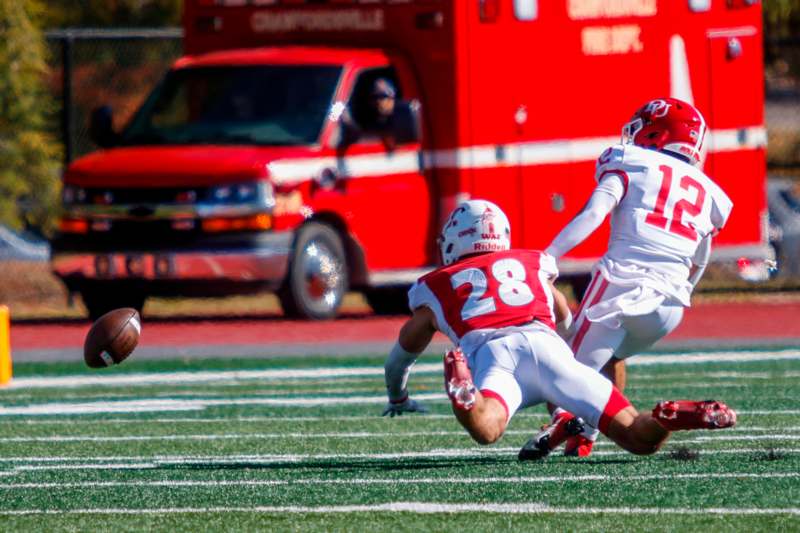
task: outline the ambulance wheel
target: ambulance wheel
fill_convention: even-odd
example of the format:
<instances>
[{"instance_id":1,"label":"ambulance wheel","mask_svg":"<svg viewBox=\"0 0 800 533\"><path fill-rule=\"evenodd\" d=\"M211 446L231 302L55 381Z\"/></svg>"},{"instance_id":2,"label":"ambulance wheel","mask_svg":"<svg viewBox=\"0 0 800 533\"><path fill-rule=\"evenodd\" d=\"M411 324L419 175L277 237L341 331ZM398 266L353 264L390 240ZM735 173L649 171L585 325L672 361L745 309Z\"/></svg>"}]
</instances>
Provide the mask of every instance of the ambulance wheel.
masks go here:
<instances>
[{"instance_id":1,"label":"ambulance wheel","mask_svg":"<svg viewBox=\"0 0 800 533\"><path fill-rule=\"evenodd\" d=\"M106 313L115 309L128 307L135 309L141 314L146 300L146 295L143 291L139 291L126 287L103 286L99 287L87 287L82 289L80 293L85 307L87 309L90 320L95 321Z\"/></svg>"},{"instance_id":2,"label":"ambulance wheel","mask_svg":"<svg viewBox=\"0 0 800 533\"><path fill-rule=\"evenodd\" d=\"M399 287L373 288L364 291L364 296L376 315L409 315L410 311L408 305L408 291L409 287L403 286Z\"/></svg>"},{"instance_id":3,"label":"ambulance wheel","mask_svg":"<svg viewBox=\"0 0 800 533\"><path fill-rule=\"evenodd\" d=\"M325 319L335 317L348 287L348 270L343 243L338 233L328 225L312 222L304 225L299 231L290 258L286 280L278 294L284 313L289 317L309 319Z\"/></svg>"}]
</instances>

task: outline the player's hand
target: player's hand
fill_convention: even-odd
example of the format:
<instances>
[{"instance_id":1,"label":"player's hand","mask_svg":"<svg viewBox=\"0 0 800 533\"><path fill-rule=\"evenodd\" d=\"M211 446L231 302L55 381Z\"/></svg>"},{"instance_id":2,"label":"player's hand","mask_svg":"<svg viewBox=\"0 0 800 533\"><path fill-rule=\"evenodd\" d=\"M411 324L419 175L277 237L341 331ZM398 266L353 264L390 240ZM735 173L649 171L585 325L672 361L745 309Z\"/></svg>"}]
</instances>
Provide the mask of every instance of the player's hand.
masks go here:
<instances>
[{"instance_id":1,"label":"player's hand","mask_svg":"<svg viewBox=\"0 0 800 533\"><path fill-rule=\"evenodd\" d=\"M427 413L428 409L422 404L410 398L406 398L406 400L400 403L396 403L388 402L382 414L383 417L388 415L391 417L400 416L404 413L409 412Z\"/></svg>"}]
</instances>

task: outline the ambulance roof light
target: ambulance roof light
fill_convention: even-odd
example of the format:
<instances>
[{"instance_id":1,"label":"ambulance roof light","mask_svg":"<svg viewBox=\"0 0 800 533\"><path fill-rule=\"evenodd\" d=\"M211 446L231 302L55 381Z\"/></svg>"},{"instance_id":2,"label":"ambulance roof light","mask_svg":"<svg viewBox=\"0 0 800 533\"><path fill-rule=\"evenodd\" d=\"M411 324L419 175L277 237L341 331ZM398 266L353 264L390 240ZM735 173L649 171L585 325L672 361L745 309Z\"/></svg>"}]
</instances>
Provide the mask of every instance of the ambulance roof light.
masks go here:
<instances>
[{"instance_id":1,"label":"ambulance roof light","mask_svg":"<svg viewBox=\"0 0 800 533\"><path fill-rule=\"evenodd\" d=\"M689 0L689 6L691 11L696 12L704 12L710 10L711 0Z\"/></svg>"},{"instance_id":2,"label":"ambulance roof light","mask_svg":"<svg viewBox=\"0 0 800 533\"><path fill-rule=\"evenodd\" d=\"M538 19L538 0L514 0L514 13L517 20L522 21L532 21Z\"/></svg>"}]
</instances>

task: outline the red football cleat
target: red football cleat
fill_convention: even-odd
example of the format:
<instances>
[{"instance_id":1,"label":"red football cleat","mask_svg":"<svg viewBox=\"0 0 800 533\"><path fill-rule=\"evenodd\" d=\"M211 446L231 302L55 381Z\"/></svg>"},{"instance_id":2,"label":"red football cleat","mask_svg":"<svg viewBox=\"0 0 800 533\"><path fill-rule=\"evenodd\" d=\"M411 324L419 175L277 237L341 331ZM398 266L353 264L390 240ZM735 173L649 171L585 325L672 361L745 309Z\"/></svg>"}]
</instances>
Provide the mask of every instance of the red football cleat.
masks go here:
<instances>
[{"instance_id":1,"label":"red football cleat","mask_svg":"<svg viewBox=\"0 0 800 533\"><path fill-rule=\"evenodd\" d=\"M470 410L474 407L477 390L473 382L471 373L466 360L460 348L456 348L447 352L444 358L445 389L454 407L461 410Z\"/></svg>"},{"instance_id":2,"label":"red football cleat","mask_svg":"<svg viewBox=\"0 0 800 533\"><path fill-rule=\"evenodd\" d=\"M588 457L591 453L593 447L594 441L588 438L583 435L579 434L580 435L570 436L566 441L564 453L565 456L582 457Z\"/></svg>"},{"instance_id":3,"label":"red football cleat","mask_svg":"<svg viewBox=\"0 0 800 533\"><path fill-rule=\"evenodd\" d=\"M668 431L700 429L720 429L732 427L736 424L737 417L736 412L731 409L724 403L711 400L705 401L694 401L683 400L679 401L663 401L658 403L652 412L653 418Z\"/></svg>"},{"instance_id":4,"label":"red football cleat","mask_svg":"<svg viewBox=\"0 0 800 533\"><path fill-rule=\"evenodd\" d=\"M521 461L542 459L561 444L569 437L578 435L584 428L584 424L582 420L567 412L563 411L555 417L551 424L544 427L541 432L529 440L522 448L519 453L518 458Z\"/></svg>"}]
</instances>

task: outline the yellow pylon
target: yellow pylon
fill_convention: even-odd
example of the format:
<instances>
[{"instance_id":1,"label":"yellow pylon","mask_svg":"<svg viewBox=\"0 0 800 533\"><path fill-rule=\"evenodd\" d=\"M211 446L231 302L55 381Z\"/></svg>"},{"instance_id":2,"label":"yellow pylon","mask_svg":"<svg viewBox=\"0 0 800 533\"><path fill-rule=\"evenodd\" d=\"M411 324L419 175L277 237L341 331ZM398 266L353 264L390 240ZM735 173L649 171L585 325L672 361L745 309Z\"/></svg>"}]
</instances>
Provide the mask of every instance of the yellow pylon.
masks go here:
<instances>
[{"instance_id":1,"label":"yellow pylon","mask_svg":"<svg viewBox=\"0 0 800 533\"><path fill-rule=\"evenodd\" d=\"M12 365L10 343L10 329L9 310L7 306L0 305L0 386L7 384L12 379Z\"/></svg>"}]
</instances>

